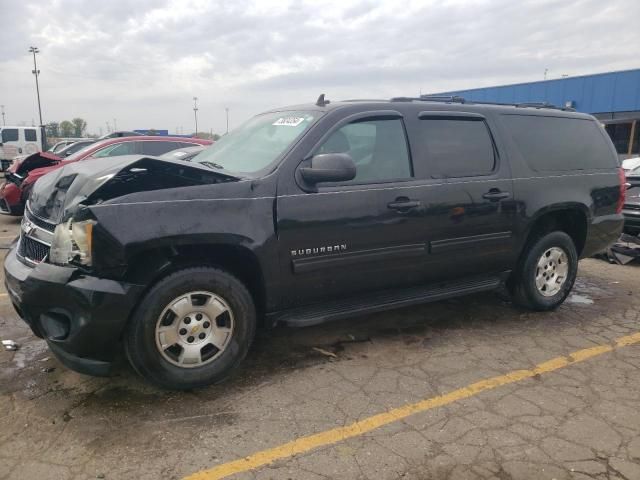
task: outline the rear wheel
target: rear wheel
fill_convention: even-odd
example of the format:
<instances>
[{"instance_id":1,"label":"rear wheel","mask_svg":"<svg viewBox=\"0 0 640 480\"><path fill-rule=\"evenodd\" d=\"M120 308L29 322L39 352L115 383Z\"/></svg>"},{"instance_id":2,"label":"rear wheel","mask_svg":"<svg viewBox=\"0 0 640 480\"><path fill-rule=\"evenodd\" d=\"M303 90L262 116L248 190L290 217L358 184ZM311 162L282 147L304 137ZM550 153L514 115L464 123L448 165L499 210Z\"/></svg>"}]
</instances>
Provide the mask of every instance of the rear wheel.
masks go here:
<instances>
[{"instance_id":1,"label":"rear wheel","mask_svg":"<svg viewBox=\"0 0 640 480\"><path fill-rule=\"evenodd\" d=\"M525 249L519 267L514 274L512 281L512 290L514 302L522 306L535 310L552 310L559 306L569 294L574 284L577 273L578 256L572 239L564 232L556 231L537 238L529 243Z\"/></svg>"},{"instance_id":2,"label":"rear wheel","mask_svg":"<svg viewBox=\"0 0 640 480\"><path fill-rule=\"evenodd\" d=\"M150 381L162 387L174 389L190 389L221 381L239 364L246 355L254 335L256 320L255 308L251 296L246 288L238 279L226 272L215 268L202 267L185 269L170 275L154 286L139 305L128 328L125 340L125 349L130 362L136 371Z\"/></svg>"}]
</instances>

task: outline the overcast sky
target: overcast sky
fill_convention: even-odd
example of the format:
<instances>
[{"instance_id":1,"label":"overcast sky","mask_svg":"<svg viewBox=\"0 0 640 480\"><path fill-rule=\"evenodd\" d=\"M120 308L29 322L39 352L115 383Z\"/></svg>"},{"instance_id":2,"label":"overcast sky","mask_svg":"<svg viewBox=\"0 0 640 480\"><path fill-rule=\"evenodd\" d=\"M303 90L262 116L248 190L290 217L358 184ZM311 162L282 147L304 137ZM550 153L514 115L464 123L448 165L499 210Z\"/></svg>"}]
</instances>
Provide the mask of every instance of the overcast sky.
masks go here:
<instances>
[{"instance_id":1,"label":"overcast sky","mask_svg":"<svg viewBox=\"0 0 640 480\"><path fill-rule=\"evenodd\" d=\"M8 125L38 120L32 59L27 50L31 44L39 48L40 87L44 122L84 117L91 132L98 133L116 118L118 129L148 128L193 131L193 96L199 97L199 130L225 132L225 107L229 107L232 128L257 112L283 105L313 101L324 91L329 99L381 98L543 79L545 67L552 78L640 67L638 48L640 41L640 0L515 1L511 0L405 1L269 1L103 0L64 0L52 1L0 0L2 14L0 34L0 104L5 104Z\"/></svg>"}]
</instances>

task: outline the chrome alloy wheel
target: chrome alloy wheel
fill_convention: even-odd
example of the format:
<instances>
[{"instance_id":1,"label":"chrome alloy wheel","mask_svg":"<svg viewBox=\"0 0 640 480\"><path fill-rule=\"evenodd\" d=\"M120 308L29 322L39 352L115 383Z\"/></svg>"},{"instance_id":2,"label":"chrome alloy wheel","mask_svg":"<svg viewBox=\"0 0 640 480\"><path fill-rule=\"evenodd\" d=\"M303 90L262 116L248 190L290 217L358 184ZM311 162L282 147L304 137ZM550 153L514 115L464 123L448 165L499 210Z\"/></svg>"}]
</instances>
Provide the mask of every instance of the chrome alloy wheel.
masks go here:
<instances>
[{"instance_id":1,"label":"chrome alloy wheel","mask_svg":"<svg viewBox=\"0 0 640 480\"><path fill-rule=\"evenodd\" d=\"M225 300L218 295L207 291L192 291L177 297L168 304L159 317L155 329L156 345L163 358L172 364L184 368L200 367L213 361L226 349L232 337L234 325L234 317L231 309Z\"/></svg>"},{"instance_id":2,"label":"chrome alloy wheel","mask_svg":"<svg viewBox=\"0 0 640 480\"><path fill-rule=\"evenodd\" d=\"M559 292L566 281L569 270L569 262L568 257L565 251L558 247L551 247L543 253L538 262L536 267L535 282L539 293L546 297L553 296Z\"/></svg>"}]
</instances>

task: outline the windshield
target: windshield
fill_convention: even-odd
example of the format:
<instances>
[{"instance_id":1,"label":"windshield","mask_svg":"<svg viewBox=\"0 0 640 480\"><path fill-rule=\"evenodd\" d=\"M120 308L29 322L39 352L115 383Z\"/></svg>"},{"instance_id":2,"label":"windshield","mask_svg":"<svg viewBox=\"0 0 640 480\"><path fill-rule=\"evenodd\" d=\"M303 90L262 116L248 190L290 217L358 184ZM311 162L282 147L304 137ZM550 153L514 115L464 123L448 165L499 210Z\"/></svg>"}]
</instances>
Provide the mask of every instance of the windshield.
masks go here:
<instances>
[{"instance_id":1,"label":"windshield","mask_svg":"<svg viewBox=\"0 0 640 480\"><path fill-rule=\"evenodd\" d=\"M196 162L211 168L225 169L231 172L250 173L260 171L272 163L307 130L317 115L315 112L301 111L288 111L262 114L253 118L220 139L214 144L193 158L191 162Z\"/></svg>"},{"instance_id":2,"label":"windshield","mask_svg":"<svg viewBox=\"0 0 640 480\"><path fill-rule=\"evenodd\" d=\"M84 156L85 152L90 149L95 147L96 143L91 143L79 150L65 158L65 161L70 160L74 160Z\"/></svg>"}]
</instances>

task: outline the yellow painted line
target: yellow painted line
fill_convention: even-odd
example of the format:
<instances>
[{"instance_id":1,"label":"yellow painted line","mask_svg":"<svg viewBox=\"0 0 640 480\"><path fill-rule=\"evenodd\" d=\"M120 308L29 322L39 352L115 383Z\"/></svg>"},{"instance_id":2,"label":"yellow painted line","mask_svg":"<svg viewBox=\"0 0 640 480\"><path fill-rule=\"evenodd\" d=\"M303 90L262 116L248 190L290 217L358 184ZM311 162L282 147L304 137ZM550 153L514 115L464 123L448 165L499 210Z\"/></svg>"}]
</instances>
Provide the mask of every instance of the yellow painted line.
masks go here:
<instances>
[{"instance_id":1,"label":"yellow painted line","mask_svg":"<svg viewBox=\"0 0 640 480\"><path fill-rule=\"evenodd\" d=\"M183 480L215 480L225 478L234 474L250 471L270 464L280 459L287 458L364 434L381 427L404 419L412 415L459 401L493 389L539 375L549 373L620 348L640 343L640 332L617 339L614 344L597 346L576 351L565 357L557 357L539 364L531 369L513 371L503 375L485 379L445 394L429 398L375 415L343 427L336 428L297 439L279 446L261 451L241 459L222 464L218 466L189 475Z\"/></svg>"}]
</instances>

